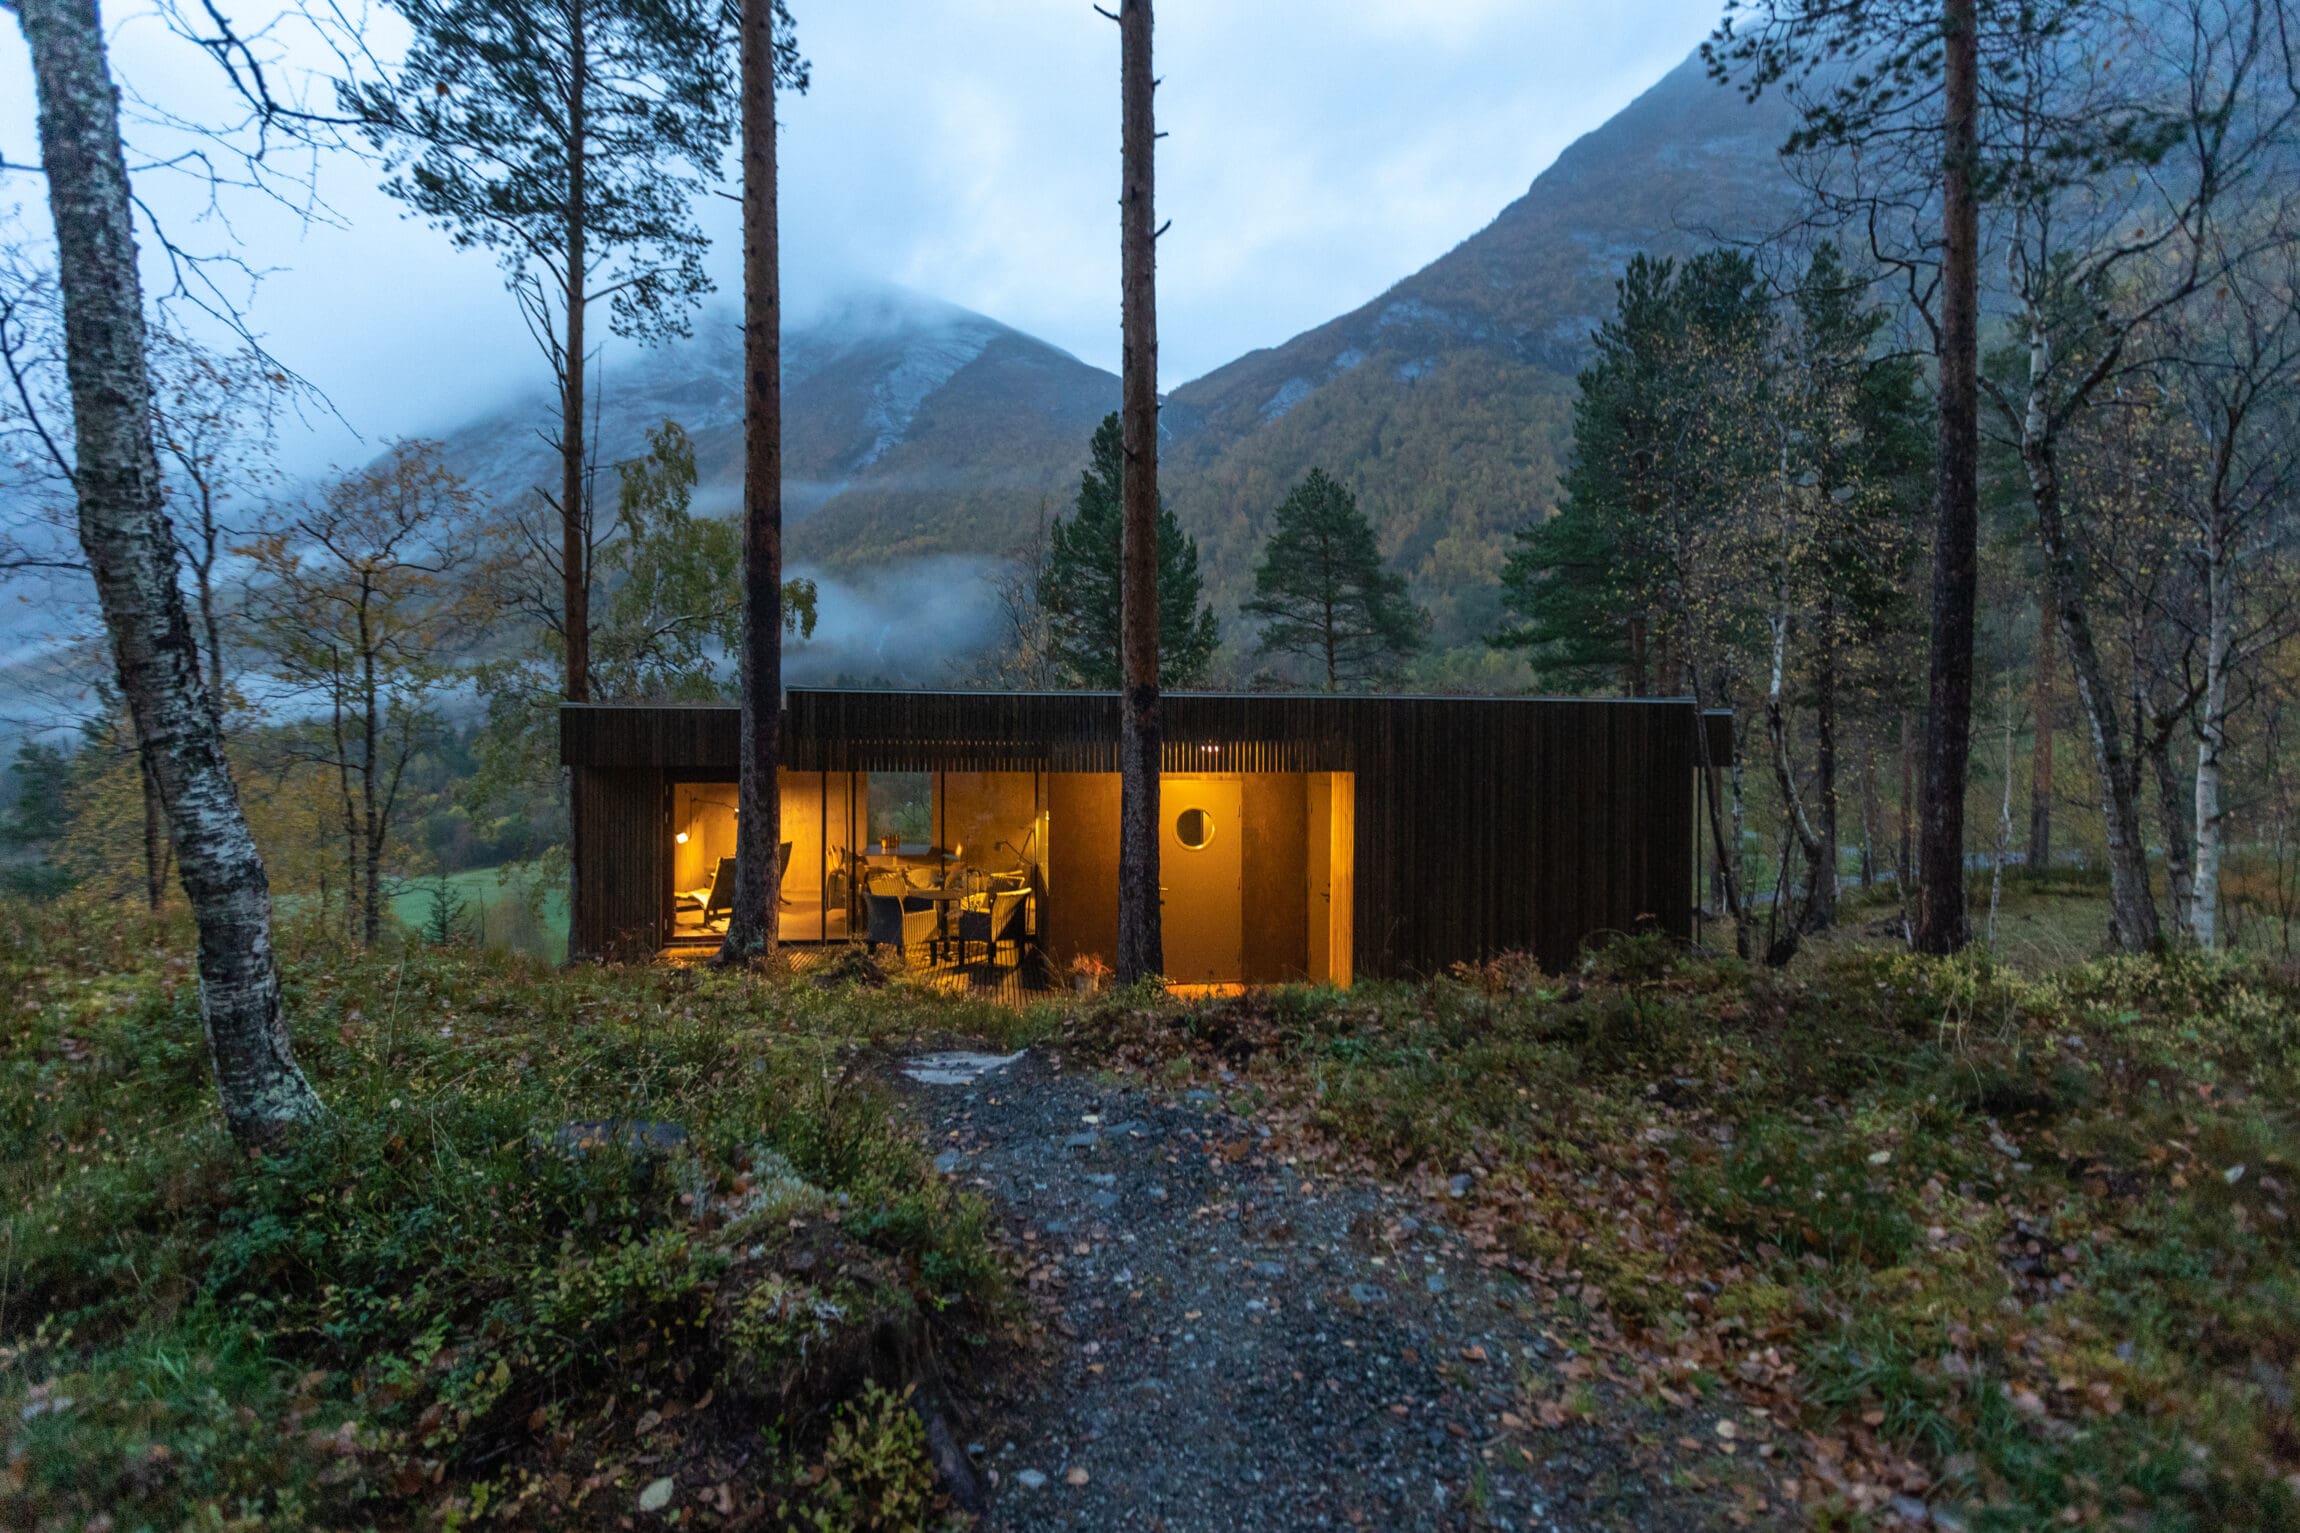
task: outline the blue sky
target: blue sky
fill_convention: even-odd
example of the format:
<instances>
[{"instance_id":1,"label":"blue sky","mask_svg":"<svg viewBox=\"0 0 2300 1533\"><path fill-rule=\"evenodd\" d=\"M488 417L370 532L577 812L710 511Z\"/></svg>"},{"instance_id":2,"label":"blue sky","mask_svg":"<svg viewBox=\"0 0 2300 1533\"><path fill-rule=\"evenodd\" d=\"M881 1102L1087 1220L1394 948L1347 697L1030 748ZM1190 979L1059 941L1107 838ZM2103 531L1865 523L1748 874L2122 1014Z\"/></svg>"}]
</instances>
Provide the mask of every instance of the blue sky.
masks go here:
<instances>
[{"instance_id":1,"label":"blue sky","mask_svg":"<svg viewBox=\"0 0 2300 1533\"><path fill-rule=\"evenodd\" d=\"M1712 0L1164 0L1159 9L1160 213L1174 222L1160 249L1161 377L1169 387L1353 307L1482 227L1575 137L1595 126L1684 57L1716 16ZM982 311L1112 369L1117 357L1117 29L1080 0L793 0L816 88L783 111L783 228L792 316L856 283L893 282ZM439 428L536 381L540 365L486 256L458 253L376 190L374 168L345 155L321 166L320 187L341 225L303 227L275 207L232 207L232 233L269 269L251 313L276 354L321 386L364 441ZM133 7L107 6L119 70L132 88L195 112L214 105L206 64ZM13 20L0 20L0 156L28 159L32 143L28 64ZM303 467L365 452L332 427L290 450ZM26 229L45 222L36 179L0 180ZM722 281L734 274L732 207L708 208ZM191 242L226 240L221 223L192 224L176 189L154 186L155 202L177 208Z\"/></svg>"}]
</instances>

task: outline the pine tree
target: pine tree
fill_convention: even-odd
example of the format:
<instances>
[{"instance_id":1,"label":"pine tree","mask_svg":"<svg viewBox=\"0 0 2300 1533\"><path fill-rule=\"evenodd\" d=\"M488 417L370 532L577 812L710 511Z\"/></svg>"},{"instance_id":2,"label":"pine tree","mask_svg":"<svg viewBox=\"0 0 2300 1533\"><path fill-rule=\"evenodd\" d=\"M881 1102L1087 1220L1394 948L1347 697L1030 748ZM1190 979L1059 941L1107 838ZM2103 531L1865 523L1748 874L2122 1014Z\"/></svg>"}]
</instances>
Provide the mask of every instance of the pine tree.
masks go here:
<instances>
[{"instance_id":1,"label":"pine tree","mask_svg":"<svg viewBox=\"0 0 2300 1533\"><path fill-rule=\"evenodd\" d=\"M1110 415L1097 429L1072 518L1055 520L1048 532L1048 552L1040 589L1058 663L1078 686L1112 691L1120 687L1120 543L1124 457L1118 416ZM1158 571L1160 650L1159 679L1161 686L1186 687L1202 675L1218 646L1219 635L1210 606L1202 604L1197 544L1184 533L1169 506L1159 508Z\"/></svg>"},{"instance_id":2,"label":"pine tree","mask_svg":"<svg viewBox=\"0 0 2300 1533\"><path fill-rule=\"evenodd\" d=\"M1610 684L1626 694L1676 693L1688 684L1702 622L1719 629L1708 645L1714 651L1730 626L1727 613L1702 612L1680 569L1683 538L1722 519L1734 497L1729 488L1750 470L1745 389L1757 372L1768 316L1766 296L1749 259L1734 251L1712 250L1680 263L1636 255L1617 286L1617 310L1594 338L1595 358L1579 377L1571 449L1560 512L1523 528L1502 572L1502 603L1510 622L1492 638L1496 647L1524 649L1546 681L1575 691Z\"/></svg>"},{"instance_id":3,"label":"pine tree","mask_svg":"<svg viewBox=\"0 0 2300 1533\"><path fill-rule=\"evenodd\" d=\"M1421 649L1427 627L1427 615L1408 599L1404 578L1384 570L1371 525L1351 492L1319 469L1312 469L1277 508L1275 528L1255 571L1256 593L1243 610L1261 621L1260 653L1305 655L1322 668L1326 690L1378 680Z\"/></svg>"},{"instance_id":4,"label":"pine tree","mask_svg":"<svg viewBox=\"0 0 2300 1533\"><path fill-rule=\"evenodd\" d=\"M341 82L342 105L389 158L388 191L446 231L459 247L492 250L554 375L558 393L558 486L538 491L557 525L549 546L557 590L541 615L563 640L566 699L589 701L594 536L586 384L594 344L587 328L592 306L604 303L613 333L646 342L687 334L692 305L712 287L702 262L708 239L694 214L715 177L734 122L725 9L711 0L392 0L413 34L407 57L393 79Z\"/></svg>"}]
</instances>

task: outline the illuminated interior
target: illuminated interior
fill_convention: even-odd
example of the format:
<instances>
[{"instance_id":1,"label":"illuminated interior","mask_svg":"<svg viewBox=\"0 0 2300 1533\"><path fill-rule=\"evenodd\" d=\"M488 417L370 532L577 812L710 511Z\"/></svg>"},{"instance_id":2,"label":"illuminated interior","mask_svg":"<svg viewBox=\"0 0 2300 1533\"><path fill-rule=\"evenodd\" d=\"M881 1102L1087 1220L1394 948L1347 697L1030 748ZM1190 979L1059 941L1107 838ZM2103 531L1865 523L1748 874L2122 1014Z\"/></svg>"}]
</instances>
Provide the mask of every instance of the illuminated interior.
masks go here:
<instances>
[{"instance_id":1,"label":"illuminated interior","mask_svg":"<svg viewBox=\"0 0 2300 1533\"><path fill-rule=\"evenodd\" d=\"M1038 773L859 773L786 771L780 774L781 839L787 845L778 933L783 942L840 942L869 936L864 892L901 895L907 905L931 907L935 917L935 953L954 948L961 911L981 907L999 890L1030 892L1017 935L1025 940L1035 931L1044 844ZM739 819L734 782L674 783L669 810L671 884L668 929L672 944L715 943L726 931ZM1019 943L1010 937L1004 961L1014 961Z\"/></svg>"},{"instance_id":2,"label":"illuminated interior","mask_svg":"<svg viewBox=\"0 0 2300 1533\"><path fill-rule=\"evenodd\" d=\"M1027 951L1054 984L1112 962L1116 947L1118 776L1113 773L954 772L781 773L782 837L789 847L778 914L782 942L894 941L907 963L1020 966ZM1347 986L1351 979L1355 781L1349 773L1202 773L1161 777L1162 921L1168 978L1179 985L1215 987L1303 980ZM668 932L673 945L714 943L726 932L738 823L736 786L729 782L674 783L669 808L671 882ZM1002 895L1022 894L1021 911L992 954L957 941ZM881 900L881 929L874 933L865 892L898 897L909 919L886 929L890 907Z\"/></svg>"}]
</instances>

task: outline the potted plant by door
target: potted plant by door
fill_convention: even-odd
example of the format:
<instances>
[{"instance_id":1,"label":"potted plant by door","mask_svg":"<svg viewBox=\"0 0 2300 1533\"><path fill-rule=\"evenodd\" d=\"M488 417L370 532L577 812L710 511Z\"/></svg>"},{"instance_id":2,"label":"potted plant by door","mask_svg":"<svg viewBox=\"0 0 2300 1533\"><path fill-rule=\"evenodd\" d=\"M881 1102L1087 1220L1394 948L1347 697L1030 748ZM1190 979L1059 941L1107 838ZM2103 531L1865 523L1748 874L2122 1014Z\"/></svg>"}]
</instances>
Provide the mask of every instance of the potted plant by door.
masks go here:
<instances>
[{"instance_id":1,"label":"potted plant by door","mask_svg":"<svg viewBox=\"0 0 2300 1533\"><path fill-rule=\"evenodd\" d=\"M1080 954L1071 961L1070 970L1076 992L1083 996L1093 996L1102 990L1113 972L1110 966L1096 954Z\"/></svg>"}]
</instances>

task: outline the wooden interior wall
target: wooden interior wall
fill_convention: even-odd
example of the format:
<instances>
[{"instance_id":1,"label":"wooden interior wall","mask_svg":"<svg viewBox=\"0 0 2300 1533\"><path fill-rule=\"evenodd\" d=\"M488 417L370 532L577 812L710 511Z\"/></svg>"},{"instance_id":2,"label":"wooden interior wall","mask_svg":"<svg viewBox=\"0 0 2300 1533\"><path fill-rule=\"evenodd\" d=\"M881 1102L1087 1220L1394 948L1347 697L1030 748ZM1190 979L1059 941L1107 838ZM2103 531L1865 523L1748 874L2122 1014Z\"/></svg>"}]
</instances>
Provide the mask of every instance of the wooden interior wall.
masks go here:
<instances>
[{"instance_id":1,"label":"wooden interior wall","mask_svg":"<svg viewBox=\"0 0 2300 1533\"><path fill-rule=\"evenodd\" d=\"M1329 878L1324 938L1329 964L1323 975L1312 975L1332 985L1346 987L1353 983L1355 972L1356 873L1354 859L1355 831L1355 775L1347 772L1326 773L1326 792Z\"/></svg>"},{"instance_id":2,"label":"wooden interior wall","mask_svg":"<svg viewBox=\"0 0 2300 1533\"><path fill-rule=\"evenodd\" d=\"M1116 952L1119 783L1114 773L1050 773L1046 778L1047 822L1045 940L1049 960L1059 975L1078 954L1093 953L1109 962Z\"/></svg>"},{"instance_id":3,"label":"wooden interior wall","mask_svg":"<svg viewBox=\"0 0 2300 1533\"><path fill-rule=\"evenodd\" d=\"M1309 893L1305 774L1249 774L1243 778L1243 980L1253 984L1299 981L1308 974L1307 938Z\"/></svg>"}]
</instances>

